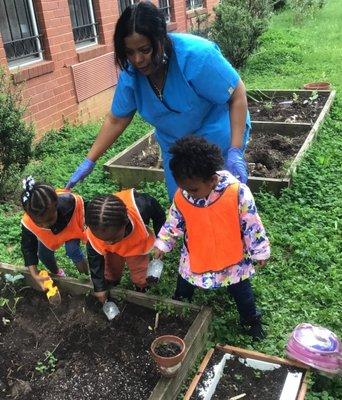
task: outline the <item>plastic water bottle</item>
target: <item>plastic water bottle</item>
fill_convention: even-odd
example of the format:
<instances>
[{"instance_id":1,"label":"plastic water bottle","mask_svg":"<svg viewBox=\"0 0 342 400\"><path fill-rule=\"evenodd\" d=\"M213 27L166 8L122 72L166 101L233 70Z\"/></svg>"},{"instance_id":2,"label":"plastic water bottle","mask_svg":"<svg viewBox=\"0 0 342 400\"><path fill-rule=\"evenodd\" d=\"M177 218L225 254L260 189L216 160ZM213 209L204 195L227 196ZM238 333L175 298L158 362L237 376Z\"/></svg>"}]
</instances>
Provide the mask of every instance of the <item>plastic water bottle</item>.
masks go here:
<instances>
[{"instance_id":1,"label":"plastic water bottle","mask_svg":"<svg viewBox=\"0 0 342 400\"><path fill-rule=\"evenodd\" d=\"M108 299L103 305L102 309L109 321L113 320L114 318L120 314L120 311L116 304L112 301L108 301Z\"/></svg>"},{"instance_id":2,"label":"plastic water bottle","mask_svg":"<svg viewBox=\"0 0 342 400\"><path fill-rule=\"evenodd\" d=\"M153 284L158 282L160 278L163 268L163 262L159 259L152 259L149 263L147 270L147 276L146 280L149 284Z\"/></svg>"}]
</instances>

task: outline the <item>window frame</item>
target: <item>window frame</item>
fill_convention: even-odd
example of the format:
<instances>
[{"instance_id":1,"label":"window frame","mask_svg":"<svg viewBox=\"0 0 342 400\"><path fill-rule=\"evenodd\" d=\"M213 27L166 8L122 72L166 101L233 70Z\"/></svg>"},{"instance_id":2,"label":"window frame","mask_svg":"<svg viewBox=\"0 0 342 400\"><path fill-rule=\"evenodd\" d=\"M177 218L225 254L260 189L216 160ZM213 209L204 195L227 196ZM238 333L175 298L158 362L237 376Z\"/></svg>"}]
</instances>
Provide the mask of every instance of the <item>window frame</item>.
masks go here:
<instances>
[{"instance_id":1,"label":"window frame","mask_svg":"<svg viewBox=\"0 0 342 400\"><path fill-rule=\"evenodd\" d=\"M40 62L44 59L43 54L44 50L42 45L41 36L38 26L38 22L33 2L32 0L27 0L28 13L25 12L26 17L31 19L29 20L27 19L28 24L31 25L32 31L33 36L28 36L33 39L36 43L37 52L30 54L26 56L21 56L12 60L9 59L6 54L5 45L24 40L29 38L23 37L19 39L12 40L7 42L3 40L3 44L9 69L11 70L17 68L27 66L36 63ZM9 18L7 14L7 21L10 32L12 30ZM18 24L20 24L18 14L16 9L16 16L18 20ZM18 5L17 3L14 3L14 7L17 9ZM6 7L6 0L2 0L5 7Z\"/></svg>"},{"instance_id":2,"label":"window frame","mask_svg":"<svg viewBox=\"0 0 342 400\"><path fill-rule=\"evenodd\" d=\"M205 0L201 0L201 5L195 5L195 2L199 1L197 0L188 0L190 5L190 8L187 7L187 4L186 5L186 11L193 11L198 9L202 9L205 8ZM185 2L187 3L187 1Z\"/></svg>"},{"instance_id":3,"label":"window frame","mask_svg":"<svg viewBox=\"0 0 342 400\"><path fill-rule=\"evenodd\" d=\"M167 24L171 23L173 18L172 9L173 7L172 0L162 0L158 0L158 7L163 13ZM165 6L161 7L161 2L163 1L167 4ZM163 11L166 10L166 12Z\"/></svg>"},{"instance_id":4,"label":"window frame","mask_svg":"<svg viewBox=\"0 0 342 400\"><path fill-rule=\"evenodd\" d=\"M92 0L85 0L88 6L90 20L90 24L74 27L73 24L73 20L71 16L71 9L69 1L68 2L69 9L71 21L73 35L75 47L76 47L76 50L79 50L94 46L98 44L99 44L98 36L99 37L97 26L99 24L96 22L93 4ZM89 26L91 25L92 28L93 38L83 40L80 42L76 42L74 32L74 30L78 29L85 26ZM76 16L76 11L75 14Z\"/></svg>"}]
</instances>

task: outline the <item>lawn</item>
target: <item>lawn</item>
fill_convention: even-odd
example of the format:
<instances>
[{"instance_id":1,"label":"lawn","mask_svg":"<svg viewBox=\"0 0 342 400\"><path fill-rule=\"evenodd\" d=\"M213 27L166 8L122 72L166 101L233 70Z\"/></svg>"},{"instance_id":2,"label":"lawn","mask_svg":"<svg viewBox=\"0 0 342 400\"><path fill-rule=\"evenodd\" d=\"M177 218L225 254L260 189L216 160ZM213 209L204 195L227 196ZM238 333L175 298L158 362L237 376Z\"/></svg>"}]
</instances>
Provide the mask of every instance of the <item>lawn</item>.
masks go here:
<instances>
[{"instance_id":1,"label":"lawn","mask_svg":"<svg viewBox=\"0 0 342 400\"><path fill-rule=\"evenodd\" d=\"M263 341L252 346L255 350L282 356L288 335L299 322L312 322L328 327L341 336L341 258L342 239L341 230L342 123L342 33L340 26L342 19L342 8L339 0L329 0L323 9L311 20L305 20L302 26L293 26L291 12L285 11L273 16L268 31L262 36L261 45L241 73L244 81L249 89L268 89L272 88L295 89L310 81L329 80L337 91L335 103L317 138L298 169L291 188L285 190L279 200L270 194L262 193L256 196L257 204L272 243L272 258L265 269L260 272L253 281L258 304L263 310L269 336ZM99 123L75 127L67 126L58 133L52 132L36 147L35 158L25 172L59 187L63 186L78 163L82 160L98 131ZM237 312L224 291L197 292L194 301L211 305L215 313L208 345L219 342L252 348L250 340L240 334L237 328ZM113 148L98 162L95 171L81 184L77 186L77 191L88 200L98 193L111 193L119 188L105 176L101 166L104 162L130 144L150 128L137 117L134 122ZM20 214L17 204L11 202L0 207L0 261L21 265L22 261L20 251ZM308 400L321 399L329 400L342 398L342 388L338 382L326 380L314 375ZM164 296L171 296L174 290L177 272L178 252L174 251L166 260L166 267L162 282L150 292ZM158 198L166 208L168 202L164 185L159 183L145 185L141 188ZM70 275L76 274L61 250L58 255L61 264L65 265ZM130 287L129 279L125 279L123 285Z\"/></svg>"}]
</instances>

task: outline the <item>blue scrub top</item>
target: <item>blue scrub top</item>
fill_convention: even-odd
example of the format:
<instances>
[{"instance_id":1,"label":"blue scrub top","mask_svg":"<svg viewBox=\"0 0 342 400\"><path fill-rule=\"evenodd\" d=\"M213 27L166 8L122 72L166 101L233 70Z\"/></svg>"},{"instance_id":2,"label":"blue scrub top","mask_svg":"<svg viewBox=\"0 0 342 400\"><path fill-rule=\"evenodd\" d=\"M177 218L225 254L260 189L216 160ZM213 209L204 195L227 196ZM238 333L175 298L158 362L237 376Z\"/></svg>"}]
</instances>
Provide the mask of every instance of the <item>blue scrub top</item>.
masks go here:
<instances>
[{"instance_id":1,"label":"blue scrub top","mask_svg":"<svg viewBox=\"0 0 342 400\"><path fill-rule=\"evenodd\" d=\"M240 77L236 71L221 53L217 45L203 38L189 34L175 33L169 35L172 42L172 52L169 62L168 70L163 92L163 101L159 99L149 83L147 77L141 74L130 65L128 71L121 72L112 105L111 111L114 116L125 117L136 111L148 122L156 128L156 137L162 150L166 182L170 198L172 198L177 187L169 168L169 148L176 140L189 134L197 134L218 145L221 149L226 160L231 138L229 111L229 100L239 82ZM246 121L246 128L244 136L244 146L247 142L250 128L250 118L248 113Z\"/></svg>"}]
</instances>

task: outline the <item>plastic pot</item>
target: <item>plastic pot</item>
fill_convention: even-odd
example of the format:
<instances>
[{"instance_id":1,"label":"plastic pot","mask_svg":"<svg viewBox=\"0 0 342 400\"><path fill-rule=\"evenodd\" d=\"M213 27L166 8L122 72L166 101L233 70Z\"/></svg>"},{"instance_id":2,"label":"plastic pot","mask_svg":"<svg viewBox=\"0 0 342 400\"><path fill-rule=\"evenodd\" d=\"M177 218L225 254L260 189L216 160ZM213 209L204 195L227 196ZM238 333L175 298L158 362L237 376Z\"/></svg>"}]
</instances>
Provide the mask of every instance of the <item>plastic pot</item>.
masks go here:
<instances>
[{"instance_id":1,"label":"plastic pot","mask_svg":"<svg viewBox=\"0 0 342 400\"><path fill-rule=\"evenodd\" d=\"M304 85L303 86L304 89L309 90L330 90L330 83L328 82L311 82L313 83L308 83Z\"/></svg>"},{"instance_id":2,"label":"plastic pot","mask_svg":"<svg viewBox=\"0 0 342 400\"><path fill-rule=\"evenodd\" d=\"M164 335L157 338L152 342L151 347L151 354L158 367L159 370L163 376L168 377L172 377L177 374L177 373L180 368L185 355L185 351L186 347L184 341L180 338L176 336L172 335ZM176 356L165 357L158 355L156 351L161 344L175 344L180 348L180 352Z\"/></svg>"}]
</instances>

